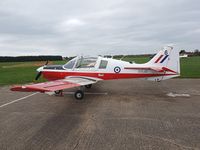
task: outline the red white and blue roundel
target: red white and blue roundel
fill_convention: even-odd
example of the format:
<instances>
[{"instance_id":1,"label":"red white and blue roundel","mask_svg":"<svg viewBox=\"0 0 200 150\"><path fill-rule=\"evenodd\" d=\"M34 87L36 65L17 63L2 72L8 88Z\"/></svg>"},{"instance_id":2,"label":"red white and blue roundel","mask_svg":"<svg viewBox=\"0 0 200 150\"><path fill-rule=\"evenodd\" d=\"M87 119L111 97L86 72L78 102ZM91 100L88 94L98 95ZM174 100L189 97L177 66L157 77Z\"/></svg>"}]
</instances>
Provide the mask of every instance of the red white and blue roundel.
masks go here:
<instances>
[{"instance_id":1,"label":"red white and blue roundel","mask_svg":"<svg viewBox=\"0 0 200 150\"><path fill-rule=\"evenodd\" d=\"M164 55L160 55L156 60L155 63L163 63L169 56L168 51L166 49L164 52Z\"/></svg>"},{"instance_id":2,"label":"red white and blue roundel","mask_svg":"<svg viewBox=\"0 0 200 150\"><path fill-rule=\"evenodd\" d=\"M117 67L114 68L114 72L116 73L120 73L121 72L121 68L117 66Z\"/></svg>"}]
</instances>

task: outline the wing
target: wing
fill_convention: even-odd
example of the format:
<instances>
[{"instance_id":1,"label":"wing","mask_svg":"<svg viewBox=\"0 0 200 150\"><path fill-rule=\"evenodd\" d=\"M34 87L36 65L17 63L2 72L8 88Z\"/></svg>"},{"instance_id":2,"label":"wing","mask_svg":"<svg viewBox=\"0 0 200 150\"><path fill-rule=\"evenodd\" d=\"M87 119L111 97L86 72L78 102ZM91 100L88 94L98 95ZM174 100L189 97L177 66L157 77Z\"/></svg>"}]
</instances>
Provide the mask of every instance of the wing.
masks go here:
<instances>
[{"instance_id":1,"label":"wing","mask_svg":"<svg viewBox=\"0 0 200 150\"><path fill-rule=\"evenodd\" d=\"M25 85L21 86L14 86L10 89L13 91L30 92L51 92L61 90L67 89L75 87L84 86L84 85L93 84L100 80L101 79L95 78L84 77L76 76L78 77L72 76L74 77L69 77L65 79L57 80L46 82L34 84Z\"/></svg>"}]
</instances>

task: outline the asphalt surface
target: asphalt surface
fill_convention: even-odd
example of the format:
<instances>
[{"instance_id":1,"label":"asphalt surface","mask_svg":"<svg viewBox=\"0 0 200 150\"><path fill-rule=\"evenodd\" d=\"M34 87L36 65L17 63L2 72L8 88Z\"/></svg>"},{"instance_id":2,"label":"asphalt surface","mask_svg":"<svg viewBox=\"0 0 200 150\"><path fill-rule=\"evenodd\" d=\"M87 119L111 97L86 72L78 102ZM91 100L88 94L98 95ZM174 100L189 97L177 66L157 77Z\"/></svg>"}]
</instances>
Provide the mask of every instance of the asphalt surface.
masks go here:
<instances>
[{"instance_id":1,"label":"asphalt surface","mask_svg":"<svg viewBox=\"0 0 200 150\"><path fill-rule=\"evenodd\" d=\"M123 80L100 82L93 86L92 89L86 90L88 93L83 101L76 101L71 94L67 93L62 97L37 93L38 94L14 92L9 91L9 87L0 87L0 150L27 150L31 149L58 150L67 150L69 149L84 150L95 149L93 150L129 149L200 149L200 79L173 79L158 83L140 80ZM70 92L76 89L71 89ZM31 95L28 97L24 96Z\"/></svg>"}]
</instances>

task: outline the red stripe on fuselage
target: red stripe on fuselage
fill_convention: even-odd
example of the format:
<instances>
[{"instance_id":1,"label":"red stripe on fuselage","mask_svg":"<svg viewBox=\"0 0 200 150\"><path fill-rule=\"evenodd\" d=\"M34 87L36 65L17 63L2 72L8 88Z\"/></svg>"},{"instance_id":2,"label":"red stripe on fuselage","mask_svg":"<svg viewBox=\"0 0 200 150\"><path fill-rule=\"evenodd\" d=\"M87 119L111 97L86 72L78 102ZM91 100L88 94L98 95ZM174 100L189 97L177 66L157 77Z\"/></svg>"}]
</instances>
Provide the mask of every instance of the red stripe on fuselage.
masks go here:
<instances>
[{"instance_id":1,"label":"red stripe on fuselage","mask_svg":"<svg viewBox=\"0 0 200 150\"><path fill-rule=\"evenodd\" d=\"M157 63L158 63L161 58L164 56L162 55L154 62Z\"/></svg>"},{"instance_id":2,"label":"red stripe on fuselage","mask_svg":"<svg viewBox=\"0 0 200 150\"><path fill-rule=\"evenodd\" d=\"M168 71L173 73L177 73L176 74L178 73L168 68L164 67L161 68L165 71Z\"/></svg>"},{"instance_id":3,"label":"red stripe on fuselage","mask_svg":"<svg viewBox=\"0 0 200 150\"><path fill-rule=\"evenodd\" d=\"M90 72L92 73L88 72L57 72L49 71L46 71L42 72L44 78L49 79L47 80L52 80L63 79L67 77L68 76L81 76L90 77L99 78L105 80L119 79L134 78L138 78L153 77L160 76L175 75L173 74L151 74L133 73L135 74L131 73L104 73Z\"/></svg>"}]
</instances>

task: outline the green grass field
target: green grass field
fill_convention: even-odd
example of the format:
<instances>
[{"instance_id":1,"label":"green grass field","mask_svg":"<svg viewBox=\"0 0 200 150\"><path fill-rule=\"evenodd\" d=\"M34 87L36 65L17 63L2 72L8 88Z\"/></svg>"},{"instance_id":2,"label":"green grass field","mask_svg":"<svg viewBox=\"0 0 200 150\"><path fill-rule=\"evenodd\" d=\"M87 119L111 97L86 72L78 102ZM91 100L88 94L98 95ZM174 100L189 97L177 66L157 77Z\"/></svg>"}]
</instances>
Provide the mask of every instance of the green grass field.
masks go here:
<instances>
[{"instance_id":1,"label":"green grass field","mask_svg":"<svg viewBox=\"0 0 200 150\"><path fill-rule=\"evenodd\" d=\"M20 84L35 82L34 79L37 73L36 70L39 66L41 66L46 63L44 62L12 62L8 63L0 63L0 85ZM189 57L187 58L181 58L181 78L200 78L200 57ZM125 57L123 60L131 62L132 61L136 62L137 63L144 63L151 59L148 57ZM51 62L51 64L64 64L67 62L65 61L54 61L56 62ZM38 81L38 82L45 81L44 79L40 78Z\"/></svg>"},{"instance_id":2,"label":"green grass field","mask_svg":"<svg viewBox=\"0 0 200 150\"><path fill-rule=\"evenodd\" d=\"M200 78L200 57L191 57L187 58L181 58L181 77L184 78Z\"/></svg>"},{"instance_id":3,"label":"green grass field","mask_svg":"<svg viewBox=\"0 0 200 150\"><path fill-rule=\"evenodd\" d=\"M37 73L36 70L38 68L47 62L10 62L8 63L0 63L0 87L1 85L18 84L22 84L26 83L35 82L35 80L34 80ZM65 61L56 61L54 62L50 62L53 64L65 64ZM40 78L37 82L45 81L44 79Z\"/></svg>"}]
</instances>

